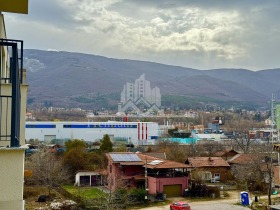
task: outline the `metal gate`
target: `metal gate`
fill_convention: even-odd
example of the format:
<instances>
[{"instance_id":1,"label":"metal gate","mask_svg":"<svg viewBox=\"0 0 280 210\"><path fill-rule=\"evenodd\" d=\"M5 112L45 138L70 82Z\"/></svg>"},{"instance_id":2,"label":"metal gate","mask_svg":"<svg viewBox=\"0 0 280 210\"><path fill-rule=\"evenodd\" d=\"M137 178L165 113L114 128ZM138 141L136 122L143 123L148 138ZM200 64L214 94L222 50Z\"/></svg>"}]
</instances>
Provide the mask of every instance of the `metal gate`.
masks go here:
<instances>
[{"instance_id":1,"label":"metal gate","mask_svg":"<svg viewBox=\"0 0 280 210\"><path fill-rule=\"evenodd\" d=\"M166 197L178 197L182 196L182 185L180 184L178 185L164 185L163 188L163 193L166 194Z\"/></svg>"}]
</instances>

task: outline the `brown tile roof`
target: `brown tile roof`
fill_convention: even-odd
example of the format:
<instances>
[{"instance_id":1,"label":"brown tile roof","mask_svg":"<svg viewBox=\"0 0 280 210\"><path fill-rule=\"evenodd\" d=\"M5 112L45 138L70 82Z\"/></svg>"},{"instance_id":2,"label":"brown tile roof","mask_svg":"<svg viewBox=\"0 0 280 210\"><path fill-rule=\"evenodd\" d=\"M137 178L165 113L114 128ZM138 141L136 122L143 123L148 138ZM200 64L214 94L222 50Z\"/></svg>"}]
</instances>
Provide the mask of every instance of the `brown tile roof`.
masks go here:
<instances>
[{"instance_id":1,"label":"brown tile roof","mask_svg":"<svg viewBox=\"0 0 280 210\"><path fill-rule=\"evenodd\" d=\"M188 163L194 167L198 168L199 167L228 167L230 166L223 158L219 157L192 157L187 159L186 163Z\"/></svg>"},{"instance_id":2,"label":"brown tile roof","mask_svg":"<svg viewBox=\"0 0 280 210\"><path fill-rule=\"evenodd\" d=\"M216 152L215 155L215 156L220 157L227 154L227 153L231 152L235 152L237 154L239 153L232 149L227 149L225 150Z\"/></svg>"},{"instance_id":3,"label":"brown tile roof","mask_svg":"<svg viewBox=\"0 0 280 210\"><path fill-rule=\"evenodd\" d=\"M253 161L254 155L255 154L238 154L236 155L230 159L228 161L229 164L246 164L252 161Z\"/></svg>"},{"instance_id":4,"label":"brown tile roof","mask_svg":"<svg viewBox=\"0 0 280 210\"><path fill-rule=\"evenodd\" d=\"M152 157L145 154L137 153L138 157L145 163L147 162L147 168L156 169L162 169L179 168L193 168L192 166L185 164L173 161L166 160ZM154 161L158 161L158 163L155 162L155 164L151 163ZM162 162L159 162L160 161Z\"/></svg>"},{"instance_id":5,"label":"brown tile roof","mask_svg":"<svg viewBox=\"0 0 280 210\"><path fill-rule=\"evenodd\" d=\"M166 154L164 153L141 153L143 154L151 156L156 158L163 159L167 159L166 156Z\"/></svg>"},{"instance_id":6,"label":"brown tile roof","mask_svg":"<svg viewBox=\"0 0 280 210\"><path fill-rule=\"evenodd\" d=\"M113 153L108 153L106 154L107 158L109 158L114 162L111 158L109 154L136 154L141 160L141 162L137 161L137 162L128 161L124 162L117 162L120 163L122 165L141 165L145 166L146 162L147 164L147 168L156 169L161 169L180 168L194 168L191 166L186 164L180 163L174 161L170 161L165 159L162 159L147 155L149 153L135 153L129 152L117 153L111 152ZM154 161L156 162L151 162Z\"/></svg>"}]
</instances>

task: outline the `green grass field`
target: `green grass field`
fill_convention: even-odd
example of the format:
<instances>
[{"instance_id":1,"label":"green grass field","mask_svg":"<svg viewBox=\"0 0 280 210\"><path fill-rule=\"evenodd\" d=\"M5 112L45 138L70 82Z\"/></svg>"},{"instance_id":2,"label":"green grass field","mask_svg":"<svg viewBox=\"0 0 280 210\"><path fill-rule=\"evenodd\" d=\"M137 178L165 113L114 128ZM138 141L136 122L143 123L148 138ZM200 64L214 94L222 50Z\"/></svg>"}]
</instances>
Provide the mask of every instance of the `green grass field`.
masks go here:
<instances>
[{"instance_id":1,"label":"green grass field","mask_svg":"<svg viewBox=\"0 0 280 210\"><path fill-rule=\"evenodd\" d=\"M103 192L99 189L91 187L78 187L72 186L66 185L68 186L63 186L64 189L70 193L74 195L83 197L87 199L97 198L101 197L105 197L107 194Z\"/></svg>"}]
</instances>

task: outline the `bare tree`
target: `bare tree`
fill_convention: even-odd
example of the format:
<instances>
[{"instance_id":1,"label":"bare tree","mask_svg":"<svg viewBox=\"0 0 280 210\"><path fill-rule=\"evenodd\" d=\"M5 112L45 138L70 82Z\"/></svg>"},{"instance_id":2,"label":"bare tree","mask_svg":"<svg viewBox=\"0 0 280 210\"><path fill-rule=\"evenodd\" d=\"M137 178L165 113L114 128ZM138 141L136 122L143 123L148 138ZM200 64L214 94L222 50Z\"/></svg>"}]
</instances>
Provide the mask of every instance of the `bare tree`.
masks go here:
<instances>
[{"instance_id":1,"label":"bare tree","mask_svg":"<svg viewBox=\"0 0 280 210\"><path fill-rule=\"evenodd\" d=\"M254 140L251 140L249 136L249 132L245 131L244 133L237 133L235 134L233 139L234 139L235 144L237 144L238 148L244 152L242 153L248 153L251 145L253 144Z\"/></svg>"},{"instance_id":2,"label":"bare tree","mask_svg":"<svg viewBox=\"0 0 280 210\"><path fill-rule=\"evenodd\" d=\"M69 180L69 174L67 169L63 166L62 162L61 157L56 156L56 155L48 150L40 150L40 151L36 153L29 157L29 158L26 162L26 168L32 170L32 176L28 178L27 182L44 186L47 186L49 191L49 196L52 188L59 186Z\"/></svg>"},{"instance_id":3,"label":"bare tree","mask_svg":"<svg viewBox=\"0 0 280 210\"><path fill-rule=\"evenodd\" d=\"M110 209L120 210L125 209L130 206L133 205L138 202L139 203L144 203L145 201L146 190L141 188L133 188L135 189L130 188L127 182L127 180L124 180L120 178L117 182L118 182L118 188L114 191L109 189L107 190L107 194L105 195L101 195L96 198L91 200L87 200L87 207L92 208L90 209L107 210L112 210Z\"/></svg>"},{"instance_id":4,"label":"bare tree","mask_svg":"<svg viewBox=\"0 0 280 210\"><path fill-rule=\"evenodd\" d=\"M270 206L271 204L271 198L272 190L274 179L274 165L276 164L277 160L277 155L273 150L273 145L271 144L266 144L255 148L255 153L257 157L258 158L253 159L253 166L255 174L265 183L267 187L268 203Z\"/></svg>"},{"instance_id":5,"label":"bare tree","mask_svg":"<svg viewBox=\"0 0 280 210\"><path fill-rule=\"evenodd\" d=\"M196 155L201 156L214 156L216 152L220 151L224 149L224 146L220 143L213 141L208 141L206 142L201 144L197 144L196 147L198 148L196 148L198 152Z\"/></svg>"},{"instance_id":6,"label":"bare tree","mask_svg":"<svg viewBox=\"0 0 280 210\"><path fill-rule=\"evenodd\" d=\"M250 137L249 133L251 129L256 128L264 127L263 123L256 122L250 118L249 119L239 118L238 119L234 119L230 122L227 122L227 125L226 130L229 131L233 132L233 139L234 143L238 146L239 149L243 151L243 153L248 153L251 147L255 142L255 140L250 138Z\"/></svg>"},{"instance_id":7,"label":"bare tree","mask_svg":"<svg viewBox=\"0 0 280 210\"><path fill-rule=\"evenodd\" d=\"M244 179L248 187L247 183L249 183L260 182L267 191L268 199L268 204L271 205L271 196L274 178L274 165L276 164L277 160L277 154L273 151L272 146L271 144L257 144L259 145L255 145L250 154L247 154L246 163L232 168L233 173L236 179L240 181L244 181Z\"/></svg>"},{"instance_id":8,"label":"bare tree","mask_svg":"<svg viewBox=\"0 0 280 210\"><path fill-rule=\"evenodd\" d=\"M167 159L178 162L185 162L187 156L188 158L189 154L190 150L191 150L189 145L182 145L177 142L170 141L166 140L161 140L163 141L159 141L159 143L154 147L154 151L157 152L165 152L167 157Z\"/></svg>"}]
</instances>

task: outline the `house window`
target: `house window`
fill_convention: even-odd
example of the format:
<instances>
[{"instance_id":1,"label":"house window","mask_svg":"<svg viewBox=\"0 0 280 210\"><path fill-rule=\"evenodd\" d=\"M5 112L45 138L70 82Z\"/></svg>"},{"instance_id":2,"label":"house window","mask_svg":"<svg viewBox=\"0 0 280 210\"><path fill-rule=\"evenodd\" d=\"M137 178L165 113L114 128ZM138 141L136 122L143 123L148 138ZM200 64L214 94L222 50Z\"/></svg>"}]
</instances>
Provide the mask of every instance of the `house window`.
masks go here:
<instances>
[{"instance_id":1,"label":"house window","mask_svg":"<svg viewBox=\"0 0 280 210\"><path fill-rule=\"evenodd\" d=\"M219 173L215 173L214 176L215 181L219 181L220 179L220 174Z\"/></svg>"},{"instance_id":2,"label":"house window","mask_svg":"<svg viewBox=\"0 0 280 210\"><path fill-rule=\"evenodd\" d=\"M200 173L199 171L199 176L200 176L202 180L211 180L212 175L211 172L207 171L201 171Z\"/></svg>"},{"instance_id":3,"label":"house window","mask_svg":"<svg viewBox=\"0 0 280 210\"><path fill-rule=\"evenodd\" d=\"M203 180L210 180L211 178L211 173L209 172L205 172L202 177Z\"/></svg>"}]
</instances>

